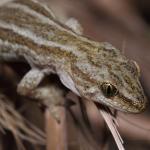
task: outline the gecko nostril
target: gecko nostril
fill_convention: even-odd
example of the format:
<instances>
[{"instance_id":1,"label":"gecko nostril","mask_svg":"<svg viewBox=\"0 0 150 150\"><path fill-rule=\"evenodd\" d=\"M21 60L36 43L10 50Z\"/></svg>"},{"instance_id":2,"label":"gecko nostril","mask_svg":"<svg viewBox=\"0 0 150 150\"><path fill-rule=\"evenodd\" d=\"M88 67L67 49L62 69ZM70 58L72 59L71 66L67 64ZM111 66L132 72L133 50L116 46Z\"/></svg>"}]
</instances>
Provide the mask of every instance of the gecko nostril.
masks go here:
<instances>
[{"instance_id":1,"label":"gecko nostril","mask_svg":"<svg viewBox=\"0 0 150 150\"><path fill-rule=\"evenodd\" d=\"M133 106L140 112L144 111L146 108L146 103L148 102L144 101L139 101L137 102L133 102Z\"/></svg>"}]
</instances>

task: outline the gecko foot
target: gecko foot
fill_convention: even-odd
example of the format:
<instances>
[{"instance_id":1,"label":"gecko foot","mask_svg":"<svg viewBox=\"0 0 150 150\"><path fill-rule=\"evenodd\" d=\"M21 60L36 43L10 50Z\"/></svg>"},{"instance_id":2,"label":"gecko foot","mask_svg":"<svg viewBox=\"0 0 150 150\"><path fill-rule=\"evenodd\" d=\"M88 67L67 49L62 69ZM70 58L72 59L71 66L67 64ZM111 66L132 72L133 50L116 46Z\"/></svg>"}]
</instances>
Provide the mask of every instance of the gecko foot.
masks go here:
<instances>
[{"instance_id":1,"label":"gecko foot","mask_svg":"<svg viewBox=\"0 0 150 150\"><path fill-rule=\"evenodd\" d=\"M18 85L17 90L17 92L21 95L25 96L29 96L32 91L37 87L44 77L44 73L41 71L37 69L31 69L23 78Z\"/></svg>"}]
</instances>

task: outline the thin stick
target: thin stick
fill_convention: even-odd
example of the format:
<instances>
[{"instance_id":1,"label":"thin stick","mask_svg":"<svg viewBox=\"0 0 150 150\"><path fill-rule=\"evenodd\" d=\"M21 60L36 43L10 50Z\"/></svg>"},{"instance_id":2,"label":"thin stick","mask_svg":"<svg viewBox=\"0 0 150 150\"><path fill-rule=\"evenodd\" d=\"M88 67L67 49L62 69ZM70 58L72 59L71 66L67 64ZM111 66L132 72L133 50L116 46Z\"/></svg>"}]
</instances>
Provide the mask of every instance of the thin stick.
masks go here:
<instances>
[{"instance_id":1,"label":"thin stick","mask_svg":"<svg viewBox=\"0 0 150 150\"><path fill-rule=\"evenodd\" d=\"M45 113L46 125L47 142L47 150L67 150L67 143L66 126L66 115L65 108L63 107L59 107L59 112L60 112L59 114L61 115L60 119L61 119L59 123L56 119L52 118L54 117L49 113L51 112L47 109Z\"/></svg>"}]
</instances>

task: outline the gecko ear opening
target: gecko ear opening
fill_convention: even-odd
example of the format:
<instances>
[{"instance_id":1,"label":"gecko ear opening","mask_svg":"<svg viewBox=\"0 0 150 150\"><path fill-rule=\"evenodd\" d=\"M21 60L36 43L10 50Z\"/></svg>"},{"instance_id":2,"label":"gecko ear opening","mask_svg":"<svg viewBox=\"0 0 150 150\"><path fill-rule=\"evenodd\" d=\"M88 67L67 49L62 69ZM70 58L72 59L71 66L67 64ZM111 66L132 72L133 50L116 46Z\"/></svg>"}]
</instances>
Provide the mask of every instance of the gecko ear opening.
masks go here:
<instances>
[{"instance_id":1,"label":"gecko ear opening","mask_svg":"<svg viewBox=\"0 0 150 150\"><path fill-rule=\"evenodd\" d=\"M112 84L108 82L105 82L101 84L101 89L104 95L109 98L112 97L116 96L118 94L118 90L117 90L116 86L115 86Z\"/></svg>"}]
</instances>

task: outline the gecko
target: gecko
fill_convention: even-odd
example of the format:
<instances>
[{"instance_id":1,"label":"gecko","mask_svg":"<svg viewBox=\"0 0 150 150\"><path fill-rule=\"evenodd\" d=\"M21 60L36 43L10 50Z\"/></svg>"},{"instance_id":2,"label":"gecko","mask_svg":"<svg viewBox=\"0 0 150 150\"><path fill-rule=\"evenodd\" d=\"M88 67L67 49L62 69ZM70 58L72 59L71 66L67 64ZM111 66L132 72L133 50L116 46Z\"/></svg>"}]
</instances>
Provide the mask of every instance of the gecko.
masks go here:
<instances>
[{"instance_id":1,"label":"gecko","mask_svg":"<svg viewBox=\"0 0 150 150\"><path fill-rule=\"evenodd\" d=\"M37 88L45 76L52 74L56 74L59 78L62 84L77 95L91 101L93 101L118 110L129 113L140 113L145 109L147 102L143 89L139 80L140 74L140 69L137 63L123 55L122 52L107 42L97 42L88 37L84 36L80 24L75 19L71 19L64 23L61 22L56 18L51 9L35 0L15 0L6 3L0 6L0 61L26 61L31 67L30 71L26 73L17 86L17 90L19 94L28 96L33 90Z\"/></svg>"}]
</instances>

